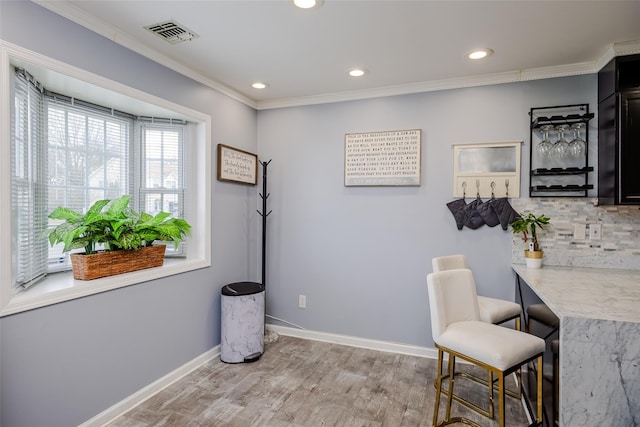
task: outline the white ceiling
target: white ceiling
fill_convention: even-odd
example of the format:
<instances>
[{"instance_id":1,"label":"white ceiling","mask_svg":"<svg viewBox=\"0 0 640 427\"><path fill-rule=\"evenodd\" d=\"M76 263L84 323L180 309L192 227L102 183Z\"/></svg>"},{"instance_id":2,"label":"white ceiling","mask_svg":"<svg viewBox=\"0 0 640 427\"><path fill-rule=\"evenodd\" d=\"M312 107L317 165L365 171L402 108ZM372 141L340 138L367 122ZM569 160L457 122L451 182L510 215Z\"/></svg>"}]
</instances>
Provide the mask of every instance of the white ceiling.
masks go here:
<instances>
[{"instance_id":1,"label":"white ceiling","mask_svg":"<svg viewBox=\"0 0 640 427\"><path fill-rule=\"evenodd\" d=\"M226 0L59 1L35 0L41 5L152 59L259 109L353 99L595 72L616 54L640 53L640 1L520 1L418 1L325 0L320 8L309 10L298 9L288 0ZM200 36L192 41L172 45L144 29L148 25L173 19ZM489 47L496 52L486 60L472 62L464 56L470 49ZM364 67L370 72L361 79L350 78L345 71L353 67ZM249 86L256 80L268 82L270 86L261 92Z\"/></svg>"}]
</instances>

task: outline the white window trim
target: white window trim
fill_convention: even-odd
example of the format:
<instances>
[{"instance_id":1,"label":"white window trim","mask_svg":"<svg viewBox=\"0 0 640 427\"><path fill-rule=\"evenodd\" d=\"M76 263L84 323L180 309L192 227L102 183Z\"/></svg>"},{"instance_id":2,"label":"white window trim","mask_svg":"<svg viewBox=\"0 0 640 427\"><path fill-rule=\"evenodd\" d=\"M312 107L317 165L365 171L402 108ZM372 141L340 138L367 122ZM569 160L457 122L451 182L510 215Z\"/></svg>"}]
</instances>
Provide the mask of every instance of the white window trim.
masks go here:
<instances>
[{"instance_id":1,"label":"white window trim","mask_svg":"<svg viewBox=\"0 0 640 427\"><path fill-rule=\"evenodd\" d=\"M0 208L0 303L0 317L156 279L211 266L211 116L202 113L102 77L4 41L0 40L0 82L4 96L0 103ZM192 224L192 234L188 239L186 258L166 259L163 266L89 281L73 280L71 273L57 273L49 277L45 281L17 294L12 293L12 253L10 233L11 215L11 174L10 159L11 107L10 86L11 74L10 69L12 65L30 65L52 71L107 91L174 113L197 123L195 144L191 144L185 155L189 155L195 167L187 176L185 184L192 194L187 200L194 205L187 208L191 216L187 220Z\"/></svg>"}]
</instances>

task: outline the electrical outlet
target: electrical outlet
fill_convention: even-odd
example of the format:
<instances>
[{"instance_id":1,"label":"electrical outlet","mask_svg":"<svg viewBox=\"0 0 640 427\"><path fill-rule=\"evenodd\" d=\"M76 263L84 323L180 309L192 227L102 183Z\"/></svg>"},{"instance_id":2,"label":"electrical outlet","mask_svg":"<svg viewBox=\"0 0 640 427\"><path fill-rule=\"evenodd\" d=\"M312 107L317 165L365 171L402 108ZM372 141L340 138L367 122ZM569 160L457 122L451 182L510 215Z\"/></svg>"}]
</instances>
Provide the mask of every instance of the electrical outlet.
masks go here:
<instances>
[{"instance_id":1,"label":"electrical outlet","mask_svg":"<svg viewBox=\"0 0 640 427\"><path fill-rule=\"evenodd\" d=\"M601 224L590 224L589 229L589 236L590 240L600 240L601 238Z\"/></svg>"},{"instance_id":2,"label":"electrical outlet","mask_svg":"<svg viewBox=\"0 0 640 427\"><path fill-rule=\"evenodd\" d=\"M584 224L574 224L574 240L585 240L586 238L586 225Z\"/></svg>"},{"instance_id":3,"label":"electrical outlet","mask_svg":"<svg viewBox=\"0 0 640 427\"><path fill-rule=\"evenodd\" d=\"M299 295L299 308L306 308L306 296L304 295Z\"/></svg>"}]
</instances>

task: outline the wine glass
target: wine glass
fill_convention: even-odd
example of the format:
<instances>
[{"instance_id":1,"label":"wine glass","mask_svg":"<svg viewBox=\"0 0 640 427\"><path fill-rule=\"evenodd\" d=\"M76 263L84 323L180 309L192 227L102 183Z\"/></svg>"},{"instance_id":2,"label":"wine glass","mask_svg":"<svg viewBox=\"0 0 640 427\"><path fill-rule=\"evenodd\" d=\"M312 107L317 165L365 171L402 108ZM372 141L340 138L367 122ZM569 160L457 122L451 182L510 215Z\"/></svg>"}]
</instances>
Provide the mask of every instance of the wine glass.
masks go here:
<instances>
[{"instance_id":1,"label":"wine glass","mask_svg":"<svg viewBox=\"0 0 640 427\"><path fill-rule=\"evenodd\" d=\"M565 138L564 134L567 129L569 129L569 125L565 124L556 126L556 129L559 133L559 137L558 141L554 144L550 153L550 156L555 158L559 160L563 160L567 158L569 154L569 144Z\"/></svg>"},{"instance_id":2,"label":"wine glass","mask_svg":"<svg viewBox=\"0 0 640 427\"><path fill-rule=\"evenodd\" d=\"M536 149L541 159L549 157L553 145L548 137L550 131L555 127L552 125L545 125L540 128L543 134L541 135L543 136L542 141L537 144Z\"/></svg>"},{"instance_id":3,"label":"wine glass","mask_svg":"<svg viewBox=\"0 0 640 427\"><path fill-rule=\"evenodd\" d=\"M580 129L585 127L585 123L579 122L580 123L575 123L571 126L574 133L574 139L569 142L569 155L577 159L581 159L585 155L586 149L586 144L584 140L580 136Z\"/></svg>"}]
</instances>

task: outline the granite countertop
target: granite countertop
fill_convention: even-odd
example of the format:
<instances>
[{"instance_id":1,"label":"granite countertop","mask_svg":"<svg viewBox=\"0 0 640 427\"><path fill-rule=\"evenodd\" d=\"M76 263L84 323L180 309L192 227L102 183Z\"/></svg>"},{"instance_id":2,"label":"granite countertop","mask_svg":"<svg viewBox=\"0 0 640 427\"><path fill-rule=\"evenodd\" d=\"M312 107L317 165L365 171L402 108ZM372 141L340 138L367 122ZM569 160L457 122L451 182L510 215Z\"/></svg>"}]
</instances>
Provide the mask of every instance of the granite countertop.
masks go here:
<instances>
[{"instance_id":1,"label":"granite countertop","mask_svg":"<svg viewBox=\"0 0 640 427\"><path fill-rule=\"evenodd\" d=\"M523 279L551 310L560 317L574 317L640 323L640 270L629 270L602 268L544 266L539 269L531 269L522 264L512 264L513 270Z\"/></svg>"}]
</instances>

